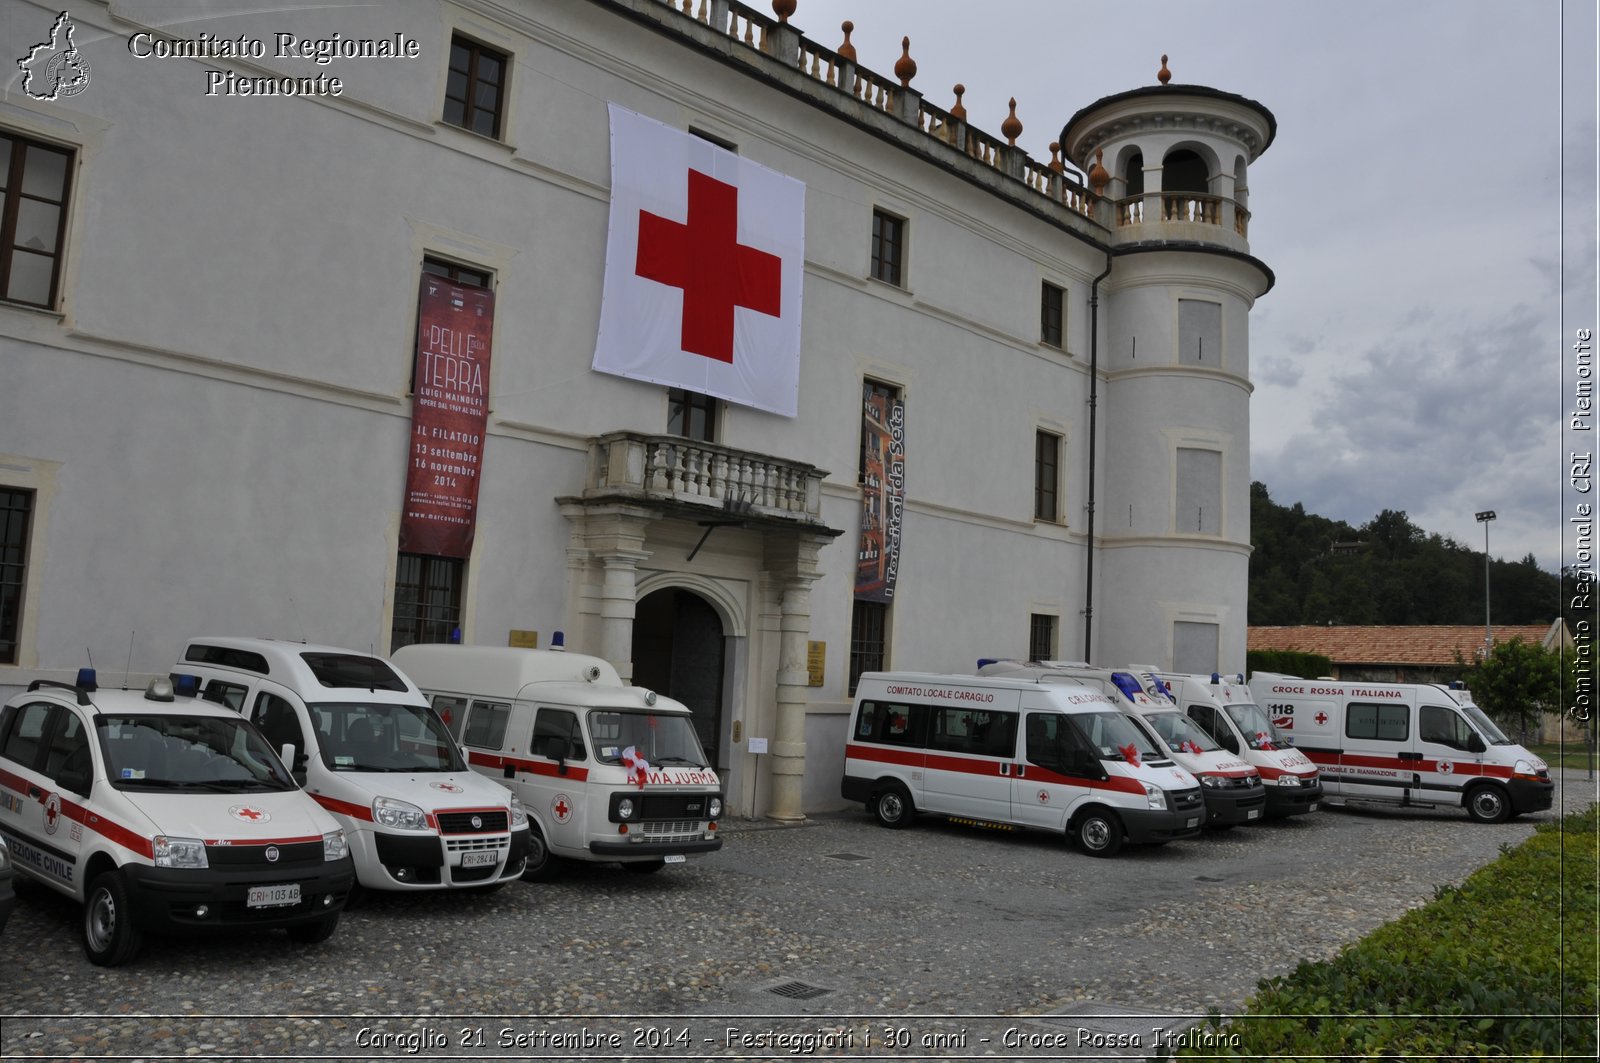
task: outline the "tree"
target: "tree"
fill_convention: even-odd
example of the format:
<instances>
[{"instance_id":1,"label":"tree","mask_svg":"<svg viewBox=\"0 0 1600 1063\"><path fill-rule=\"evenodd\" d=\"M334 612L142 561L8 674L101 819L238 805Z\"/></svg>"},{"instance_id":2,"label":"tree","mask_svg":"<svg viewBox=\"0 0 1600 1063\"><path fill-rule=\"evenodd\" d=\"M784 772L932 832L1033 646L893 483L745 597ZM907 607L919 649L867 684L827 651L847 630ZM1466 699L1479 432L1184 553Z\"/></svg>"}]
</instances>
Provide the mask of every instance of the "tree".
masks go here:
<instances>
[{"instance_id":1,"label":"tree","mask_svg":"<svg viewBox=\"0 0 1600 1063\"><path fill-rule=\"evenodd\" d=\"M1536 720L1539 713L1558 711L1562 703L1563 677L1559 656L1537 645L1525 643L1520 637L1495 645L1491 653L1477 661L1467 673L1467 680L1474 702L1490 716L1507 727L1515 726L1524 742L1528 733L1530 716Z\"/></svg>"}]
</instances>

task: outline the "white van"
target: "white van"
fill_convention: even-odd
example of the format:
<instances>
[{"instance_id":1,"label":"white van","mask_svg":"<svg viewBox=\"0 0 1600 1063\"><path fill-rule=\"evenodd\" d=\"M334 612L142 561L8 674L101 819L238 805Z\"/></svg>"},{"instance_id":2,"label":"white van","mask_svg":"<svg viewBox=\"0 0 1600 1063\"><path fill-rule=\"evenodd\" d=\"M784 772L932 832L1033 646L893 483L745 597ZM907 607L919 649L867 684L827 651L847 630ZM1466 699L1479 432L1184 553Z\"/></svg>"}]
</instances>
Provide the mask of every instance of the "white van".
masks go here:
<instances>
[{"instance_id":1,"label":"white van","mask_svg":"<svg viewBox=\"0 0 1600 1063\"><path fill-rule=\"evenodd\" d=\"M1124 842L1157 843L1198 835L1205 813L1198 782L1168 757L1103 694L1080 685L1020 679L898 672L868 673L859 678L847 741L841 793L847 800L860 801L885 828L906 827L917 812L937 813L956 820L1044 829L1068 835L1088 854L1103 857L1115 854Z\"/></svg>"},{"instance_id":2,"label":"white van","mask_svg":"<svg viewBox=\"0 0 1600 1063\"><path fill-rule=\"evenodd\" d=\"M349 838L360 885L375 890L435 890L489 887L519 878L529 851L528 822L520 802L509 790L476 774L416 686L382 659L346 649L266 639L214 637L191 639L174 671L174 680L197 676L203 697L238 710L255 724L275 750L287 750L284 759L308 793L340 822Z\"/></svg>"},{"instance_id":3,"label":"white van","mask_svg":"<svg viewBox=\"0 0 1600 1063\"><path fill-rule=\"evenodd\" d=\"M1259 772L1236 754L1225 751L1210 735L1183 715L1162 685L1147 674L1142 677L1131 669L1098 668L1077 662L1027 662L980 661L979 674L1082 684L1101 691L1118 707L1138 721L1159 749L1200 781L1207 814L1206 826L1227 827L1262 819L1267 796Z\"/></svg>"},{"instance_id":4,"label":"white van","mask_svg":"<svg viewBox=\"0 0 1600 1063\"><path fill-rule=\"evenodd\" d=\"M169 679L154 679L144 693L99 690L89 668L71 685L38 679L0 708L0 831L18 872L82 903L82 943L91 964L117 966L135 957L145 934L284 928L296 942L317 943L333 935L355 878L345 834L337 822L303 792L264 738L235 712L188 697L176 697Z\"/></svg>"},{"instance_id":5,"label":"white van","mask_svg":"<svg viewBox=\"0 0 1600 1063\"><path fill-rule=\"evenodd\" d=\"M1297 750L1288 720L1271 718L1252 698L1242 676L1205 675L1153 671L1143 674L1160 681L1181 710L1226 749L1247 761L1261 775L1266 791L1265 816L1271 819L1314 813L1322 804L1324 792L1318 767L1307 755Z\"/></svg>"},{"instance_id":6,"label":"white van","mask_svg":"<svg viewBox=\"0 0 1600 1063\"><path fill-rule=\"evenodd\" d=\"M720 780L704 756L688 706L640 687L625 685L613 666L602 658L553 650L415 643L396 650L391 659L428 694L437 713L464 745L474 769L502 781L522 797L532 824L527 879L544 878L560 859L620 862L629 872L648 873L722 847L716 830L723 804Z\"/></svg>"},{"instance_id":7,"label":"white van","mask_svg":"<svg viewBox=\"0 0 1600 1063\"><path fill-rule=\"evenodd\" d=\"M1271 715L1291 720L1297 748L1319 764L1329 796L1416 806L1459 805L1476 821L1494 823L1522 813L1551 809L1555 789L1546 763L1507 737L1467 696L1440 685L1367 683L1307 679L1271 673L1254 673L1248 686Z\"/></svg>"}]
</instances>

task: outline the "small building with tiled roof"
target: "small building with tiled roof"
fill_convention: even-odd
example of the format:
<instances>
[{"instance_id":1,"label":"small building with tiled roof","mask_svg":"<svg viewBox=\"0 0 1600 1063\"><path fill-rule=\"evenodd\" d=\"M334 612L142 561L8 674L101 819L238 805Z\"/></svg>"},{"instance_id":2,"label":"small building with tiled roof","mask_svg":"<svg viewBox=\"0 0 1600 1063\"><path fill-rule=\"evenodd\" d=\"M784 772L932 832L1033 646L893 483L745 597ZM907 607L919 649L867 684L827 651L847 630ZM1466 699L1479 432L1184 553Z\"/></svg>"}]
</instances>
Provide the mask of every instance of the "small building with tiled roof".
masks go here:
<instances>
[{"instance_id":1,"label":"small building with tiled roof","mask_svg":"<svg viewBox=\"0 0 1600 1063\"><path fill-rule=\"evenodd\" d=\"M1333 677L1347 680L1387 682L1438 682L1461 678L1462 662L1470 663L1481 653L1485 642L1485 627L1473 625L1425 625L1329 626L1301 625L1293 626L1252 626L1248 628L1247 650L1292 650L1320 655L1333 661ZM1490 630L1496 644L1517 639L1553 650L1571 644L1571 637L1562 619L1549 624L1493 626Z\"/></svg>"}]
</instances>

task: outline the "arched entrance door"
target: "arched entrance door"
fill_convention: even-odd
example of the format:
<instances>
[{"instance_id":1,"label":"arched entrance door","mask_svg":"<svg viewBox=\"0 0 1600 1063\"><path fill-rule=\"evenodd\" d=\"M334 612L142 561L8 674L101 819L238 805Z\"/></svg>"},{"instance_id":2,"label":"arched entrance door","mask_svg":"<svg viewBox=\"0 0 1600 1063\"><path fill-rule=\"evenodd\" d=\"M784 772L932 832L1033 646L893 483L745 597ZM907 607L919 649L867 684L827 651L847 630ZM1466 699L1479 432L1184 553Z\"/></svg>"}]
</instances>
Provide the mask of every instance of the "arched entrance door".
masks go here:
<instances>
[{"instance_id":1,"label":"arched entrance door","mask_svg":"<svg viewBox=\"0 0 1600 1063\"><path fill-rule=\"evenodd\" d=\"M713 768L726 770L720 739L723 732L723 685L725 642L723 625L715 609L701 596L681 588L667 588L648 594L636 603L632 646L633 682L684 703L692 710L696 731Z\"/></svg>"}]
</instances>

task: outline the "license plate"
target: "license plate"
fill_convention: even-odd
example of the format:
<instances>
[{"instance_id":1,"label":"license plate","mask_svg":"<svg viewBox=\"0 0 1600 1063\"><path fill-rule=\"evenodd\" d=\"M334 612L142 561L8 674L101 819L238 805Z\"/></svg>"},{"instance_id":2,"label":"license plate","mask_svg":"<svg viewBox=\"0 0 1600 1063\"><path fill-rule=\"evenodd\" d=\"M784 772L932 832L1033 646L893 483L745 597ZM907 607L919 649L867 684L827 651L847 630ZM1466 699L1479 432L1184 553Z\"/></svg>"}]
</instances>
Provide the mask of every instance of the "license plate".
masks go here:
<instances>
[{"instance_id":1,"label":"license plate","mask_svg":"<svg viewBox=\"0 0 1600 1063\"><path fill-rule=\"evenodd\" d=\"M295 905L301 901L301 886L297 883L249 888L247 896L247 908L262 908Z\"/></svg>"},{"instance_id":2,"label":"license plate","mask_svg":"<svg viewBox=\"0 0 1600 1063\"><path fill-rule=\"evenodd\" d=\"M1254 819L1259 817L1261 813L1258 809L1247 810L1247 819Z\"/></svg>"},{"instance_id":3,"label":"license plate","mask_svg":"<svg viewBox=\"0 0 1600 1063\"><path fill-rule=\"evenodd\" d=\"M1308 808L1313 811L1317 810L1319 806L1319 802L1312 802Z\"/></svg>"},{"instance_id":4,"label":"license plate","mask_svg":"<svg viewBox=\"0 0 1600 1063\"><path fill-rule=\"evenodd\" d=\"M470 868L496 865L499 860L498 852L493 850L481 851L464 852L461 856L460 866L464 868Z\"/></svg>"},{"instance_id":5,"label":"license plate","mask_svg":"<svg viewBox=\"0 0 1600 1063\"><path fill-rule=\"evenodd\" d=\"M1199 818L1189 818L1186 822L1186 828L1194 828L1198 826L1200 822Z\"/></svg>"},{"instance_id":6,"label":"license plate","mask_svg":"<svg viewBox=\"0 0 1600 1063\"><path fill-rule=\"evenodd\" d=\"M682 854L670 854L663 857L665 863L670 864L686 863L686 856Z\"/></svg>"}]
</instances>

